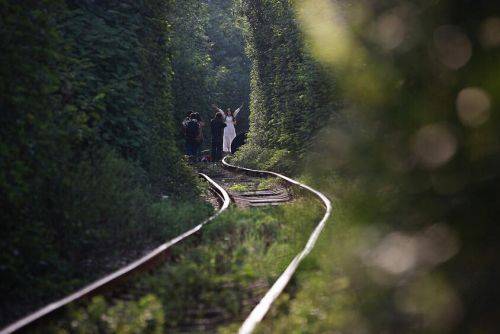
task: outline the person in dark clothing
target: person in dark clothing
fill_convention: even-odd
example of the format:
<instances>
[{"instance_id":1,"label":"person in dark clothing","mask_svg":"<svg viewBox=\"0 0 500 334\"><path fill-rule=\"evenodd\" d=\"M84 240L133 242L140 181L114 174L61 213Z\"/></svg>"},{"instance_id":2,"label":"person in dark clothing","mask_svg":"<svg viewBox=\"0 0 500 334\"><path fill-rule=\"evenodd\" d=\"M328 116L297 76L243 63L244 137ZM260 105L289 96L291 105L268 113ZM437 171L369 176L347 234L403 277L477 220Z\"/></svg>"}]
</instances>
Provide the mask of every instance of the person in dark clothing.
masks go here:
<instances>
[{"instance_id":1,"label":"person in dark clothing","mask_svg":"<svg viewBox=\"0 0 500 334\"><path fill-rule=\"evenodd\" d=\"M191 112L189 112L184 119L181 124L182 128L182 133L185 137L186 133L186 128L187 122L189 122L191 114L193 113Z\"/></svg>"},{"instance_id":2,"label":"person in dark clothing","mask_svg":"<svg viewBox=\"0 0 500 334\"><path fill-rule=\"evenodd\" d=\"M214 117L211 121L211 132L212 136L211 149L212 161L218 161L222 159L223 139L225 125L223 113L217 112Z\"/></svg>"},{"instance_id":3,"label":"person in dark clothing","mask_svg":"<svg viewBox=\"0 0 500 334\"><path fill-rule=\"evenodd\" d=\"M200 143L201 127L199 122L196 117L195 113L192 113L187 121L183 124L186 140L186 154L192 159L196 159L198 150Z\"/></svg>"},{"instance_id":4,"label":"person in dark clothing","mask_svg":"<svg viewBox=\"0 0 500 334\"><path fill-rule=\"evenodd\" d=\"M199 133L197 139L196 154L196 158L198 159L200 158L201 150L201 146L202 148L204 138L203 133L203 129L205 125L205 124L202 119L200 114L197 112L195 112L193 118L197 120L198 121L199 129Z\"/></svg>"},{"instance_id":5,"label":"person in dark clothing","mask_svg":"<svg viewBox=\"0 0 500 334\"><path fill-rule=\"evenodd\" d=\"M233 153L234 154L241 146L245 144L246 140L246 133L244 132L239 134L233 139L233 140L231 143L231 153Z\"/></svg>"}]
</instances>

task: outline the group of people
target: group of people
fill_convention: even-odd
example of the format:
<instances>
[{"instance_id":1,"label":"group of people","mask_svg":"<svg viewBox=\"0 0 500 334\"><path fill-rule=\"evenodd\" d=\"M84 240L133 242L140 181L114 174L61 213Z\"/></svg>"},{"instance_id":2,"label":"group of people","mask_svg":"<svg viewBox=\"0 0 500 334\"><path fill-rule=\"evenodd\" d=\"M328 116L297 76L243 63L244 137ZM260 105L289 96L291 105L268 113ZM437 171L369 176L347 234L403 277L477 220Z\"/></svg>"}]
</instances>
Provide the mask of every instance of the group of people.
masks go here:
<instances>
[{"instance_id":1,"label":"group of people","mask_svg":"<svg viewBox=\"0 0 500 334\"><path fill-rule=\"evenodd\" d=\"M211 154L209 158L212 162L221 160L224 154L231 153L231 144L236 136L236 132L235 127L236 123L236 117L243 105L233 112L229 107L225 112L216 105L212 105L215 112L214 118L210 121L211 137ZM186 139L186 154L192 159L197 160L200 156L200 151L203 141L203 129L205 125L199 113L193 112L186 117L182 123L183 132Z\"/></svg>"}]
</instances>

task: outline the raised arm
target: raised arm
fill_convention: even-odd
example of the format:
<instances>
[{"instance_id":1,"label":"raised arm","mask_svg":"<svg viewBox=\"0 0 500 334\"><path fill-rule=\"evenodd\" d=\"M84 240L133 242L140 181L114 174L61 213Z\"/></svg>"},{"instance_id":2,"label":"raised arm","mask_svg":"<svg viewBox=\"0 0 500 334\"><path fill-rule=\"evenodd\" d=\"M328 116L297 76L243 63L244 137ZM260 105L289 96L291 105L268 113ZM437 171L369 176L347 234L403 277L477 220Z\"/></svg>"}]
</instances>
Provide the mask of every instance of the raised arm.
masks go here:
<instances>
[{"instance_id":1,"label":"raised arm","mask_svg":"<svg viewBox=\"0 0 500 334\"><path fill-rule=\"evenodd\" d=\"M212 104L213 109L217 111L218 112L220 112L224 114L224 111L217 106L218 105Z\"/></svg>"},{"instance_id":2,"label":"raised arm","mask_svg":"<svg viewBox=\"0 0 500 334\"><path fill-rule=\"evenodd\" d=\"M235 110L233 114L234 114L234 117L236 117L238 113L239 113L243 106L243 102L242 104L239 108Z\"/></svg>"}]
</instances>

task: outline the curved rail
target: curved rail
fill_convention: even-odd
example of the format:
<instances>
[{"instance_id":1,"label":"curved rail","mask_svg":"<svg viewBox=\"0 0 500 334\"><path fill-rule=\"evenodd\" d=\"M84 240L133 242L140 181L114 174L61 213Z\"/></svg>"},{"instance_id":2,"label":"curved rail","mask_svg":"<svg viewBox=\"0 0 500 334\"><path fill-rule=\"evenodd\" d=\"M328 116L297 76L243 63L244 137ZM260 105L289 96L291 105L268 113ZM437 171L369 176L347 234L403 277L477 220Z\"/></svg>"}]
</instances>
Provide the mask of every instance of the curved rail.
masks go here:
<instances>
[{"instance_id":1,"label":"curved rail","mask_svg":"<svg viewBox=\"0 0 500 334\"><path fill-rule=\"evenodd\" d=\"M268 171L256 170L233 165L227 162L227 156L222 161L225 168L242 171L253 174L262 175L270 175L278 177L290 183L298 186L311 192L321 200L326 210L324 215L311 234L306 245L301 252L297 254L284 271L261 300L255 307L239 329L239 334L245 334L252 333L256 327L263 319L269 310L272 304L280 295L290 280L302 261L313 249L318 238L331 214L332 210L331 201L322 193L304 184L278 173Z\"/></svg>"},{"instance_id":2,"label":"curved rail","mask_svg":"<svg viewBox=\"0 0 500 334\"><path fill-rule=\"evenodd\" d=\"M210 222L228 208L231 200L227 192L207 175L199 173L210 185L212 190L221 198L222 204L220 209L213 215L198 225L188 231L161 245L141 258L122 268L90 284L76 292L46 306L2 329L0 334L7 334L12 333L21 329L25 329L29 326L33 325L38 321L59 310L71 303L110 288L123 279L144 270L150 269L162 262L167 258L170 247L176 244L201 230L204 225Z\"/></svg>"}]
</instances>

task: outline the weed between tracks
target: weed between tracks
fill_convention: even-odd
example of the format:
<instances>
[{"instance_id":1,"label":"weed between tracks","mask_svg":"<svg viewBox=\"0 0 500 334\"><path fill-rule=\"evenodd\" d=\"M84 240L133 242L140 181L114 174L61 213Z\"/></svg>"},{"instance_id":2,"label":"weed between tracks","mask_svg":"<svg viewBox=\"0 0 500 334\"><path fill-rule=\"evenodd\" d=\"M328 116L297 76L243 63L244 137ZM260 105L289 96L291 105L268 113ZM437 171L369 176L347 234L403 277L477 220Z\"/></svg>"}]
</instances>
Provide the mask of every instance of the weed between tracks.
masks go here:
<instances>
[{"instance_id":1,"label":"weed between tracks","mask_svg":"<svg viewBox=\"0 0 500 334\"><path fill-rule=\"evenodd\" d=\"M268 178L260 180L260 182L257 188L259 190L264 190L273 188L281 182L280 179L274 177L272 178Z\"/></svg>"},{"instance_id":2,"label":"weed between tracks","mask_svg":"<svg viewBox=\"0 0 500 334\"><path fill-rule=\"evenodd\" d=\"M231 324L226 330L240 323L294 256L304 245L311 231L321 214L322 208L313 200L300 200L288 205L247 210L231 209L205 228L202 236L173 249L172 260L151 274L136 279L123 288L118 298L97 296L89 305L68 311L65 318L52 323L47 330L53 332L80 332L123 333L140 332L153 333L179 331L188 332L225 330L219 326Z\"/></svg>"},{"instance_id":3,"label":"weed between tracks","mask_svg":"<svg viewBox=\"0 0 500 334\"><path fill-rule=\"evenodd\" d=\"M242 184L235 184L228 188L229 191L240 192L244 192L249 190L250 188L249 186Z\"/></svg>"}]
</instances>

